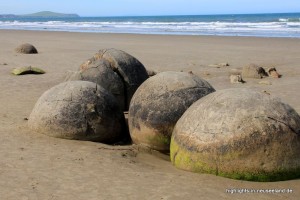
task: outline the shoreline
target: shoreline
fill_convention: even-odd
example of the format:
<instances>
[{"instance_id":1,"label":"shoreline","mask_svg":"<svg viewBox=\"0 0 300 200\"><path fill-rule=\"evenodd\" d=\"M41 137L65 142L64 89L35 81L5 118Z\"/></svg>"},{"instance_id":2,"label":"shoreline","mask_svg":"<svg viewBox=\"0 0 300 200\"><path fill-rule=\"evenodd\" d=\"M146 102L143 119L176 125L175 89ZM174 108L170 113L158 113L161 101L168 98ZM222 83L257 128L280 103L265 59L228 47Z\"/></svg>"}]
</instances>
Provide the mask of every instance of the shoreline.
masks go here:
<instances>
[{"instance_id":1,"label":"shoreline","mask_svg":"<svg viewBox=\"0 0 300 200\"><path fill-rule=\"evenodd\" d=\"M216 35L210 34L202 34L204 35L198 34L179 34L173 33L175 34L165 33L166 34L160 33L139 33L119 32L102 32L74 31L56 30L40 29L42 30L36 29L36 30L16 29L0 29L0 31L19 31L38 32L49 32L68 33L73 33L92 34L107 34L126 35L144 35L149 36L153 35L162 36L175 36L194 37L234 37L249 38L253 38L280 39L300 39L300 35L299 37L285 36L269 36L241 35L222 35L214 34Z\"/></svg>"}]
</instances>

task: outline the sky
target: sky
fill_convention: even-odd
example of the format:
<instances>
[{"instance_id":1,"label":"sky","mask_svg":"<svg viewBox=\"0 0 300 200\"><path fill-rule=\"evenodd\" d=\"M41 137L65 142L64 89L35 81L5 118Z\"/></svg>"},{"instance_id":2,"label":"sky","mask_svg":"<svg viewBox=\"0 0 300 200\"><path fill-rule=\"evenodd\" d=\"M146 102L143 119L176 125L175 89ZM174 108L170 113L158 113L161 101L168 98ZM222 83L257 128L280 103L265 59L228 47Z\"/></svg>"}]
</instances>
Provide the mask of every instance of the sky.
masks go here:
<instances>
[{"instance_id":1,"label":"sky","mask_svg":"<svg viewBox=\"0 0 300 200\"><path fill-rule=\"evenodd\" d=\"M76 13L82 16L142 16L165 15L195 15L218 14L238 14L261 13L275 13L296 12L300 12L300 0L53 0L49 1L37 0L0 0L0 14L27 14L42 11L49 11L65 13Z\"/></svg>"}]
</instances>

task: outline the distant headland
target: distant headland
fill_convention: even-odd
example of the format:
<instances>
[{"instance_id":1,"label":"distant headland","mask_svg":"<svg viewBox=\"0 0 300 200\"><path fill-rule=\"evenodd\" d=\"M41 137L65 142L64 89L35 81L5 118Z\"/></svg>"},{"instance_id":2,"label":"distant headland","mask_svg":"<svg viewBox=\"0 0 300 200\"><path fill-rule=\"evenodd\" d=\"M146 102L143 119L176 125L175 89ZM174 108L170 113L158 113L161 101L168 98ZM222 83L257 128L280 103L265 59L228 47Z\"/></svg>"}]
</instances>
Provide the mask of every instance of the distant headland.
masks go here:
<instances>
[{"instance_id":1,"label":"distant headland","mask_svg":"<svg viewBox=\"0 0 300 200\"><path fill-rule=\"evenodd\" d=\"M43 12L39 12L30 14L21 15L9 14L4 14L0 15L0 18L10 18L27 17L37 18L45 17L45 18L49 17L66 18L74 18L81 17L77 14L71 14L59 13L48 11L41 11Z\"/></svg>"}]
</instances>

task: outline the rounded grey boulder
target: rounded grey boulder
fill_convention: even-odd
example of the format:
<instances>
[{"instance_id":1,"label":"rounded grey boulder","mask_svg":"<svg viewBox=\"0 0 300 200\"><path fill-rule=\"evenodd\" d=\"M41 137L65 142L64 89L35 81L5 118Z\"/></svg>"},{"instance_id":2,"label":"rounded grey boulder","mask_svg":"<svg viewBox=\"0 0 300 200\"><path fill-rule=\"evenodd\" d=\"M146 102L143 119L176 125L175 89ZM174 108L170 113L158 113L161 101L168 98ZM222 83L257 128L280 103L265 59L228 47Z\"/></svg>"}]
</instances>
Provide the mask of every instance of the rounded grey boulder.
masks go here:
<instances>
[{"instance_id":1,"label":"rounded grey boulder","mask_svg":"<svg viewBox=\"0 0 300 200\"><path fill-rule=\"evenodd\" d=\"M83 72L89 68L94 66L94 64L100 60L104 60L108 62L111 69L113 71L117 74L122 81L124 86L124 103L126 110L128 110L131 99L133 95L139 86L149 77L145 68L142 63L137 60L136 58L125 52L120 50L114 49L103 49L97 53L80 66L80 71Z\"/></svg>"},{"instance_id":2,"label":"rounded grey boulder","mask_svg":"<svg viewBox=\"0 0 300 200\"><path fill-rule=\"evenodd\" d=\"M79 71L72 74L67 80L70 81L74 81L78 80L87 81L93 82L101 86L105 89L113 94L117 100L121 110L126 110L124 88L125 87L122 80L117 73L112 70L108 61L104 60L97 60L92 63L90 63L89 67L82 71Z\"/></svg>"},{"instance_id":3,"label":"rounded grey boulder","mask_svg":"<svg viewBox=\"0 0 300 200\"><path fill-rule=\"evenodd\" d=\"M23 44L17 47L15 50L17 53L28 54L37 54L38 52L36 48L32 45L27 43L26 43L24 44Z\"/></svg>"},{"instance_id":4,"label":"rounded grey boulder","mask_svg":"<svg viewBox=\"0 0 300 200\"><path fill-rule=\"evenodd\" d=\"M113 95L108 92L100 86L94 83L85 81L71 81L62 83L46 91L38 100L29 118L28 124L31 129L39 133L45 134L54 137L69 139L86 140L108 143L113 143L122 140L125 136L123 132L125 125L125 121L124 116L119 107Z\"/></svg>"},{"instance_id":5,"label":"rounded grey boulder","mask_svg":"<svg viewBox=\"0 0 300 200\"><path fill-rule=\"evenodd\" d=\"M131 101L129 110L128 121L130 133L132 139L134 143L143 145L159 151L169 151L170 138L174 127L177 121L189 106L200 98L216 90L212 87L209 83L193 74L181 72L162 72L148 79L138 88Z\"/></svg>"},{"instance_id":6,"label":"rounded grey boulder","mask_svg":"<svg viewBox=\"0 0 300 200\"><path fill-rule=\"evenodd\" d=\"M189 171L201 173L208 173L231 178L255 181L274 181L298 178L300 177L300 117L293 108L268 94L247 89L225 89L208 95L194 103L183 115L178 121L174 129L171 141L170 151L171 161L177 167Z\"/></svg>"}]
</instances>

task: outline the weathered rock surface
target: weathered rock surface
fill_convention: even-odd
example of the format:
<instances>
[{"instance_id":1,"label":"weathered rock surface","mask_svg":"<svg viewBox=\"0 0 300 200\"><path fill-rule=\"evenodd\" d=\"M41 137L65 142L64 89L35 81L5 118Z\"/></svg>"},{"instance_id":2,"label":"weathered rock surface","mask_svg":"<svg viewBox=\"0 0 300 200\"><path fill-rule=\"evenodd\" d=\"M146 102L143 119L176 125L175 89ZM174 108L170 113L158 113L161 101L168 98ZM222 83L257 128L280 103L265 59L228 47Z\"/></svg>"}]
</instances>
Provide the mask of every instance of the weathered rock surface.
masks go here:
<instances>
[{"instance_id":1,"label":"weathered rock surface","mask_svg":"<svg viewBox=\"0 0 300 200\"><path fill-rule=\"evenodd\" d=\"M300 117L293 108L278 99L264 93L253 91L249 89L225 89L208 95L195 102L183 115L178 121L173 132L171 144L171 161L178 168L194 172L204 173L208 173L231 178L255 181L274 181L298 178L300 177Z\"/></svg>"},{"instance_id":2,"label":"weathered rock surface","mask_svg":"<svg viewBox=\"0 0 300 200\"><path fill-rule=\"evenodd\" d=\"M55 137L68 139L85 140L96 141L106 143L111 143L119 141L125 136L123 132L125 125L125 121L124 116L119 107L113 95L108 92L100 86L94 83L85 81L72 81L62 83L46 91L38 100L29 118L28 125L33 131Z\"/></svg>"},{"instance_id":3,"label":"weathered rock surface","mask_svg":"<svg viewBox=\"0 0 300 200\"><path fill-rule=\"evenodd\" d=\"M101 86L105 89L112 93L116 98L121 109L122 110L127 110L125 103L126 102L125 91L125 86L123 83L123 81L119 75L111 69L109 62L105 60L97 60L92 63L90 63L88 68L87 68L82 71L74 72L68 79L68 81L74 81L78 80L87 81L93 82Z\"/></svg>"},{"instance_id":4,"label":"weathered rock surface","mask_svg":"<svg viewBox=\"0 0 300 200\"><path fill-rule=\"evenodd\" d=\"M97 53L80 66L80 71L84 71L93 66L93 64L99 60L106 60L109 64L111 69L119 76L122 81L124 85L124 98L125 102L124 103L126 110L128 110L131 99L137 88L149 77L145 68L141 62L140 62L134 57L123 51L115 49L103 49Z\"/></svg>"},{"instance_id":5,"label":"weathered rock surface","mask_svg":"<svg viewBox=\"0 0 300 200\"><path fill-rule=\"evenodd\" d=\"M216 91L209 83L193 74L181 72L162 72L146 80L138 89L134 95L130 104L128 122L131 137L134 143L143 145L159 151L169 151L170 138L174 127L177 121L190 105L200 98L210 93Z\"/></svg>"},{"instance_id":6,"label":"weathered rock surface","mask_svg":"<svg viewBox=\"0 0 300 200\"><path fill-rule=\"evenodd\" d=\"M245 78L253 78L260 79L264 77L268 76L268 75L264 69L264 68L257 66L259 65L254 64L250 64L245 66L244 65L242 72L242 77Z\"/></svg>"},{"instance_id":7,"label":"weathered rock surface","mask_svg":"<svg viewBox=\"0 0 300 200\"><path fill-rule=\"evenodd\" d=\"M26 43L24 44L23 44L17 47L15 50L17 53L28 54L37 54L38 52L36 48L31 44Z\"/></svg>"}]
</instances>

